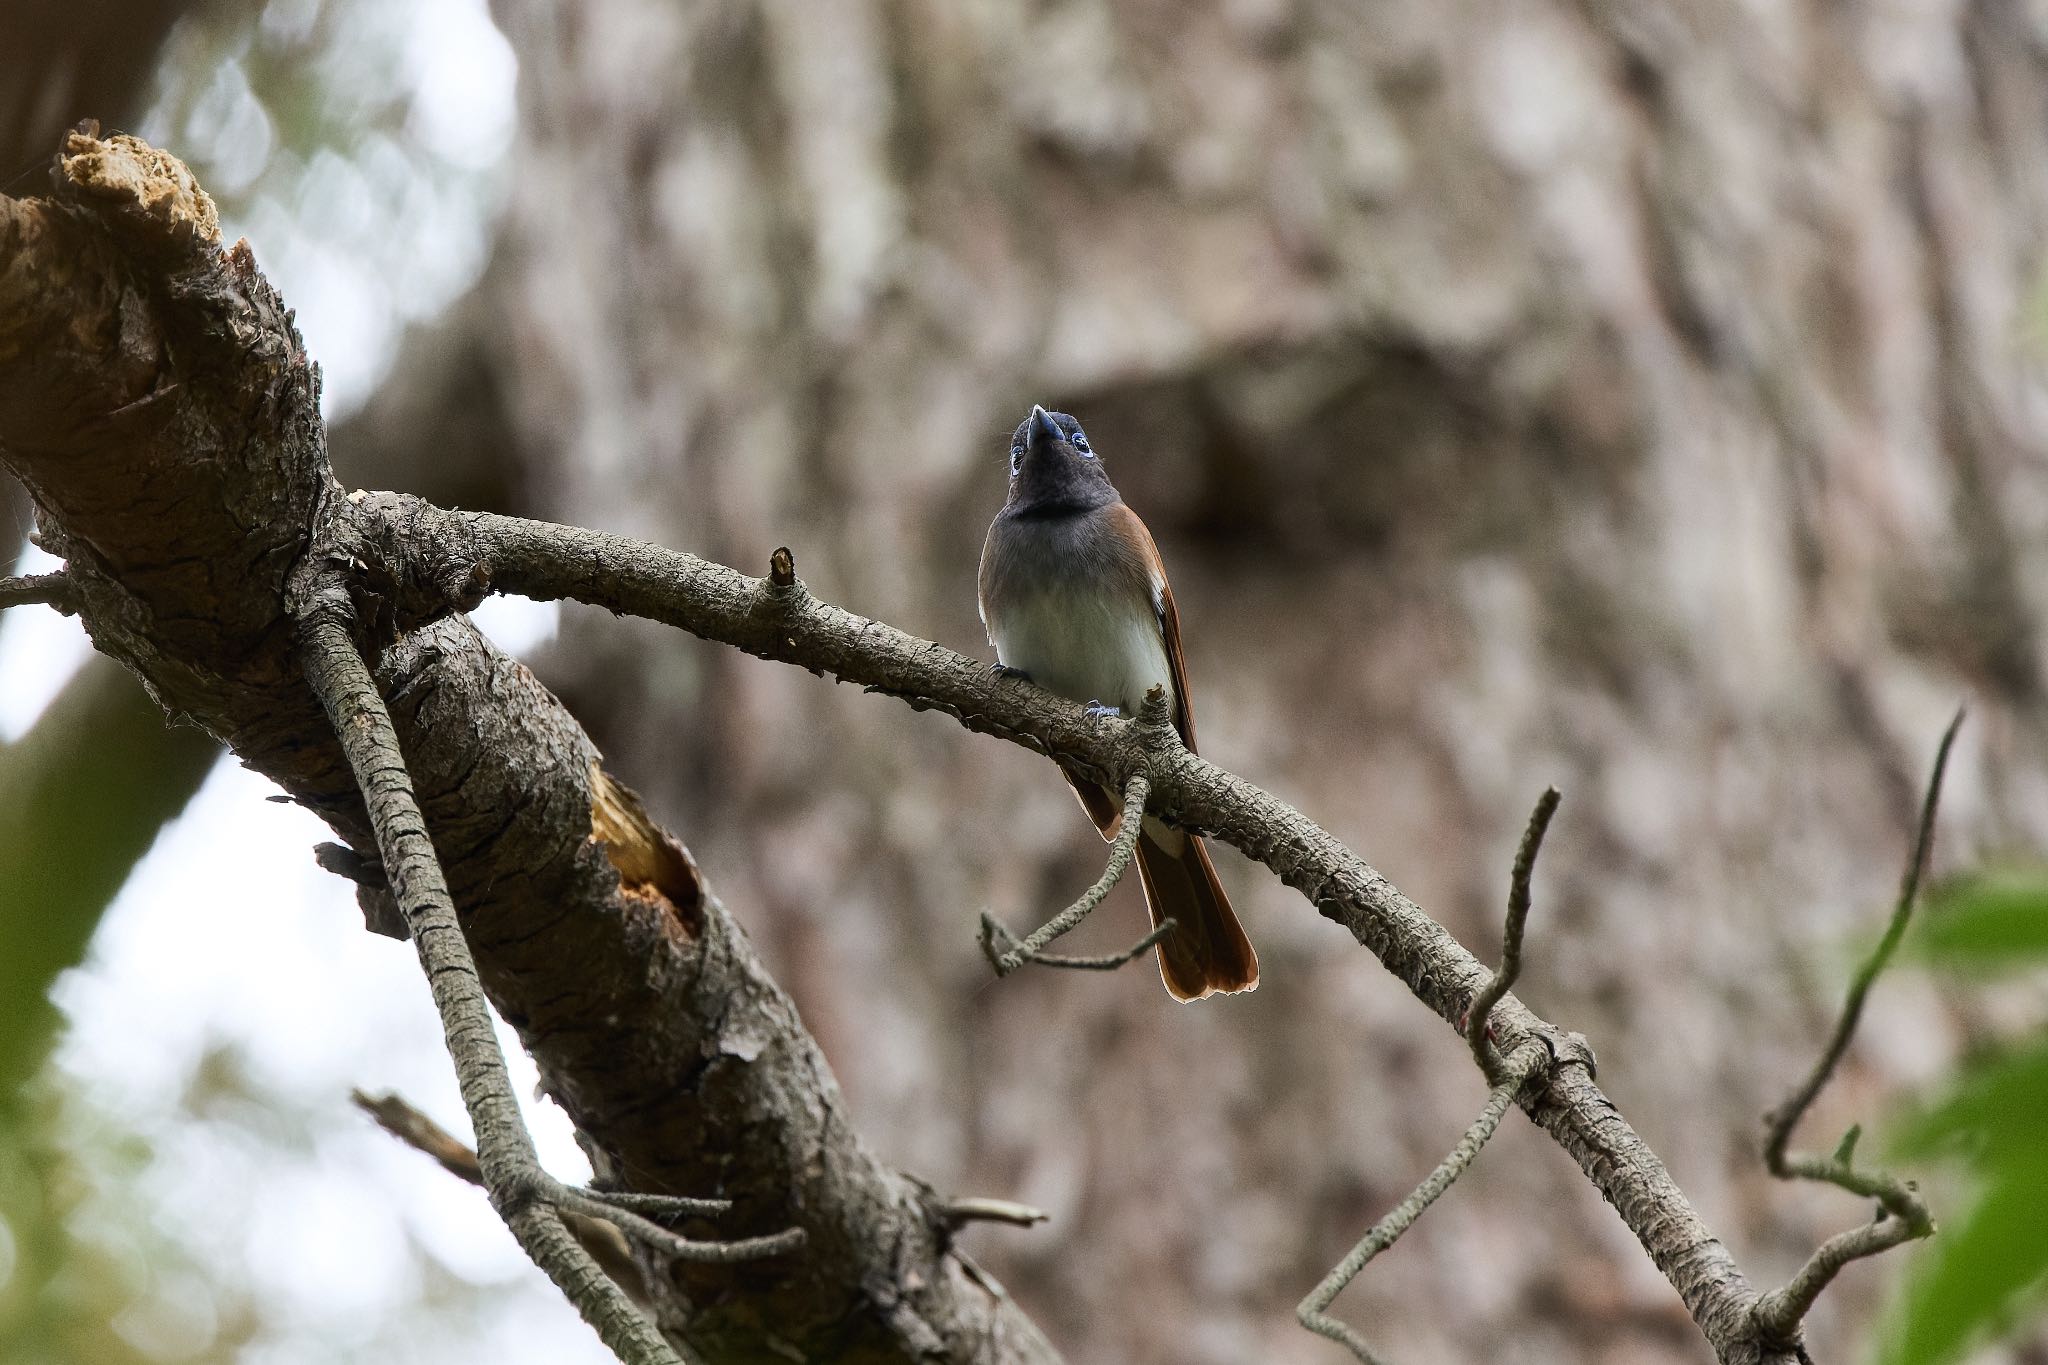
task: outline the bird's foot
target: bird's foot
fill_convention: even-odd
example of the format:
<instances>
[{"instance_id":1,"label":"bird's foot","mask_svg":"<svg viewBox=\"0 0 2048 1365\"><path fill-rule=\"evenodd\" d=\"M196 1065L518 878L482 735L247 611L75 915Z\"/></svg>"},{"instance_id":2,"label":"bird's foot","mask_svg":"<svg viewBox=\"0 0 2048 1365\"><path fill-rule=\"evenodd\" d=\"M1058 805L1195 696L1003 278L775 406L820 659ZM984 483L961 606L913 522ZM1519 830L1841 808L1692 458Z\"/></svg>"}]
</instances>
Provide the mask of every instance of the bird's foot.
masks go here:
<instances>
[{"instance_id":1,"label":"bird's foot","mask_svg":"<svg viewBox=\"0 0 2048 1365\"><path fill-rule=\"evenodd\" d=\"M1085 708L1085 714L1092 718L1110 717L1115 718L1122 716L1122 708L1105 704L1098 701L1090 701Z\"/></svg>"},{"instance_id":2,"label":"bird's foot","mask_svg":"<svg viewBox=\"0 0 2048 1365\"><path fill-rule=\"evenodd\" d=\"M1002 663L996 662L988 666L988 671L999 678L1014 679L1028 682L1032 680L1030 674L1024 670L1012 667Z\"/></svg>"}]
</instances>

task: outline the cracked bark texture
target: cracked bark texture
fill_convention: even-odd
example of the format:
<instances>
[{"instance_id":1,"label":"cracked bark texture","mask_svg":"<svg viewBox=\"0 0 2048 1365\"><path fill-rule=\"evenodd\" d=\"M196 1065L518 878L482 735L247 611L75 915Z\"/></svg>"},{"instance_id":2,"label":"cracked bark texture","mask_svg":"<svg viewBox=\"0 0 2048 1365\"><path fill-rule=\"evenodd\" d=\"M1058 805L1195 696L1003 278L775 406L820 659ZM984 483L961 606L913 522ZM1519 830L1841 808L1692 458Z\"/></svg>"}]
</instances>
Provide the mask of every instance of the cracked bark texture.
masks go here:
<instances>
[{"instance_id":1,"label":"cracked bark texture","mask_svg":"<svg viewBox=\"0 0 2048 1365\"><path fill-rule=\"evenodd\" d=\"M881 1163L846 1119L826 1061L688 856L603 772L593 743L538 681L436 601L421 607L327 469L315 371L278 299L244 247L222 252L210 202L175 161L129 140L73 137L63 164L61 201L0 199L0 460L32 490L50 547L67 559L95 645L135 671L170 714L200 724L365 851L374 849L352 782L294 659L283 605L287 574L308 553L358 566L364 631L421 803L491 998L537 1059L545 1086L575 1121L600 1178L638 1189L734 1199L733 1211L692 1234L733 1236L805 1225L810 1245L769 1265L689 1266L650 1275L660 1322L711 1359L1050 1361L1057 1358L1021 1311L956 1253L928 1187Z\"/></svg>"},{"instance_id":2,"label":"cracked bark texture","mask_svg":"<svg viewBox=\"0 0 2048 1365\"><path fill-rule=\"evenodd\" d=\"M1568 794L1543 870L1522 995L1599 1048L1602 1080L1763 1285L1864 1211L1837 1196L1772 1189L1757 1157L1757 1118L1808 1065L1838 996L1839 948L1881 918L1932 743L1961 695L1983 720L1958 757L1943 858L2040 845L2048 832L2039 632L2048 580L2048 426L2032 320L2048 201L2048 66L2037 18L2013 0L1907 13L1830 6L1337 4L1326 0L1085 0L1033 9L913 0L497 3L522 64L519 167L493 266L472 308L524 473L522 511L657 539L757 571L786 543L818 595L972 652L978 540L1002 493L1003 437L1032 400L1079 413L1172 565L1209 755L1310 812L1475 946L1490 943L1520 817L1546 781ZM1028 974L992 987L971 938L977 907L1027 929L1094 876L1101 852L1042 763L652 627L576 612L540 669L729 890L841 1072L856 1120L893 1159L954 1184L1051 1208L1046 1229L968 1235L1075 1358L1167 1363L1320 1360L1290 1305L1437 1158L1477 1101L1452 1039L1242 863L1222 868L1269 965L1261 992L1223 1008L1165 1010L1150 982ZM1337 1305L1395 1359L1702 1360L1670 1293L1568 1166L1512 1123L1455 1195ZM1950 1057L1978 1021L1897 979L1814 1126L1835 1133ZM1890 1265L1853 1270L1819 1306L1814 1349L1841 1355L1860 1333ZM1133 938L1143 915L1120 891L1077 951Z\"/></svg>"}]
</instances>

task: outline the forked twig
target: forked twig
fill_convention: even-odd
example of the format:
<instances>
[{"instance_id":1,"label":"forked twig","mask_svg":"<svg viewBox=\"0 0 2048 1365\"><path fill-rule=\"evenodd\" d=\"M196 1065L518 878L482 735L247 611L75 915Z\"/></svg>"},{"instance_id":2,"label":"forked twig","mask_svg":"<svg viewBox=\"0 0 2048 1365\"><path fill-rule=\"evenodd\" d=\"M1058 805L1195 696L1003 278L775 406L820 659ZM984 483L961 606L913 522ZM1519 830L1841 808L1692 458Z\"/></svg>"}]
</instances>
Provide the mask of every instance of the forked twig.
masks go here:
<instances>
[{"instance_id":1,"label":"forked twig","mask_svg":"<svg viewBox=\"0 0 2048 1365\"><path fill-rule=\"evenodd\" d=\"M1492 1011L1519 976L1524 929L1531 904L1530 884L1535 864L1550 823L1562 798L1556 786L1549 786L1541 796L1531 814L1513 864L1500 967L1476 995L1466 1014L1465 1033L1475 1061L1490 1080L1493 1076L1488 1030Z\"/></svg>"},{"instance_id":2,"label":"forked twig","mask_svg":"<svg viewBox=\"0 0 2048 1365\"><path fill-rule=\"evenodd\" d=\"M1327 1312L1334 1299L1378 1255L1393 1245L1464 1172L1496 1131L1506 1111L1526 1084L1553 1061L1550 1044L1540 1037L1527 1037L1498 1065L1488 1047L1488 1021L1493 1009L1519 976L1522 942L1531 901L1529 887L1534 865L1561 796L1555 787L1547 788L1534 809L1513 866L1501 964L1474 998L1464 1028L1476 1062L1492 1083L1486 1104L1450 1152L1410 1195L1383 1217L1296 1308L1302 1326L1345 1347L1364 1365L1381 1365L1360 1333Z\"/></svg>"},{"instance_id":3,"label":"forked twig","mask_svg":"<svg viewBox=\"0 0 2048 1365\"><path fill-rule=\"evenodd\" d=\"M350 1098L385 1131L433 1160L454 1176L481 1189L487 1189L476 1153L400 1096L390 1093L374 1096L355 1089ZM617 1281L635 1302L644 1306L647 1298L645 1278L626 1237L609 1218L595 1218L567 1211L563 1219L569 1231L611 1279Z\"/></svg>"},{"instance_id":4,"label":"forked twig","mask_svg":"<svg viewBox=\"0 0 2048 1365\"><path fill-rule=\"evenodd\" d=\"M1366 1365L1380 1364L1358 1331L1327 1313L1332 1300L1379 1254L1388 1248L1459 1178L1493 1134L1523 1085L1549 1062L1549 1050L1540 1038L1526 1040L1503 1064L1501 1079L1491 1088L1485 1107L1446 1157L1414 1191L1379 1222L1297 1307L1297 1317L1305 1328L1342 1345Z\"/></svg>"},{"instance_id":5,"label":"forked twig","mask_svg":"<svg viewBox=\"0 0 2048 1365\"><path fill-rule=\"evenodd\" d=\"M1044 950L1049 944L1070 931L1097 908L1125 873L1133 856L1141 829L1149 782L1139 773L1127 782L1120 826L1102 875L1078 900L1019 942L1009 930L985 912L981 917L980 944L998 977L1006 977L1028 963L1089 970L1113 970L1144 954L1175 928L1175 921L1167 919L1125 951L1100 957L1078 957L1047 954Z\"/></svg>"},{"instance_id":6,"label":"forked twig","mask_svg":"<svg viewBox=\"0 0 2048 1365\"><path fill-rule=\"evenodd\" d=\"M801 1230L734 1243L695 1243L602 1196L571 1188L549 1175L540 1164L518 1108L477 971L422 816L388 711L348 630L349 608L345 591L332 580L295 583L294 606L301 664L347 757L375 832L379 854L426 974L476 1137L478 1163L492 1202L526 1252L577 1306L609 1348L630 1365L680 1365L675 1352L563 1225L568 1211L603 1218L658 1252L680 1259L731 1261L788 1250L802 1242ZM703 1207L695 1202L640 1195L633 1205L687 1215Z\"/></svg>"},{"instance_id":7,"label":"forked twig","mask_svg":"<svg viewBox=\"0 0 2048 1365\"><path fill-rule=\"evenodd\" d=\"M1169 917L1129 947L1112 954L1085 956L1038 952L1017 962L1017 966L1030 965L1079 970L1110 971L1118 969L1146 953L1177 928L1178 921ZM984 954L1000 976L1009 974L1015 967L1005 968L1001 959L1016 952L1021 944L1009 930L984 912L981 917L980 943Z\"/></svg>"},{"instance_id":8,"label":"forked twig","mask_svg":"<svg viewBox=\"0 0 2048 1365\"><path fill-rule=\"evenodd\" d=\"M1885 934L1854 976L1831 1039L1809 1076L1785 1102L1766 1115L1765 1163L1775 1177L1828 1182L1862 1197L1877 1199L1881 1208L1871 1222L1829 1238L1784 1287L1759 1296L1751 1314L1759 1332L1769 1342L1790 1346L1798 1341L1803 1319L1820 1294L1844 1266L1910 1240L1928 1237L1935 1229L1930 1211L1914 1186L1882 1170L1859 1171L1852 1165L1861 1127L1852 1127L1831 1156L1787 1152L1791 1134L1839 1066L1857 1027L1869 992L1896 952L1909 923L1929 859L1940 796L1951 749L1966 713L1960 707L1942 736L1922 804L1915 838Z\"/></svg>"}]
</instances>

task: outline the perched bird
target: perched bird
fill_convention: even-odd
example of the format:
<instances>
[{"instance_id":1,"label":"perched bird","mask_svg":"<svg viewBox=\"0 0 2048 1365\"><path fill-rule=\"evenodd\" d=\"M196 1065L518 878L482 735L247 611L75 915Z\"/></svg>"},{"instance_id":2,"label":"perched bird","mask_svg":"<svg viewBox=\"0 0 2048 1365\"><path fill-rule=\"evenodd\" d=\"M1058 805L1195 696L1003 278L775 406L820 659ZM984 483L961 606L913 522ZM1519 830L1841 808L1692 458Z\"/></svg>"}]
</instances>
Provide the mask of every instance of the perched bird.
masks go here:
<instances>
[{"instance_id":1,"label":"perched bird","mask_svg":"<svg viewBox=\"0 0 2048 1365\"><path fill-rule=\"evenodd\" d=\"M1181 742L1194 752L1195 736L1176 607L1154 540L1140 518L1122 501L1076 419L1036 406L1012 436L1008 498L987 533L978 579L980 614L1002 669L1099 710L1132 715L1153 685L1165 687ZM1135 848L1145 899L1155 926L1170 916L1177 926L1157 947L1167 991L1180 1000L1253 989L1258 981L1257 959L1214 872L1202 840L1147 816ZM1115 838L1122 819L1118 794L1068 773L1083 807L1106 840Z\"/></svg>"}]
</instances>

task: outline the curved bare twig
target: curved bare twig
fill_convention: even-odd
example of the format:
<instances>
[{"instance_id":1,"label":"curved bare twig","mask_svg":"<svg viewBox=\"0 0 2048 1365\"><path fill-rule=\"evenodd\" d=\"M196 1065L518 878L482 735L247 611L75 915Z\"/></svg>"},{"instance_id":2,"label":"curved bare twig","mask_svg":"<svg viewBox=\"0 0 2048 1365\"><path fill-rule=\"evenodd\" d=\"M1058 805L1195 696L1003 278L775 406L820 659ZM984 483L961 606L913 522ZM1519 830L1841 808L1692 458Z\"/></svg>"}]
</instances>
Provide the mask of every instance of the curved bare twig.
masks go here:
<instances>
[{"instance_id":1,"label":"curved bare twig","mask_svg":"<svg viewBox=\"0 0 2048 1365\"><path fill-rule=\"evenodd\" d=\"M1753 1313L1758 1330L1768 1340L1796 1346L1802 1322L1821 1293L1846 1264L1933 1234L1936 1225L1915 1186L1881 1170L1858 1170L1852 1163L1861 1128L1851 1128L1831 1156L1786 1151L1793 1131L1836 1070L1854 1034L1869 992L1894 955L1910 922L1931 850L1936 815L1949 757L1966 712L1959 708L1941 738L1921 809L1915 837L1886 932L1854 976L1831 1039L1808 1077L1785 1102L1766 1116L1765 1163L1773 1175L1783 1179L1804 1179L1833 1184L1861 1197L1878 1199L1880 1208L1872 1222L1828 1238L1784 1287L1760 1296Z\"/></svg>"}]
</instances>

